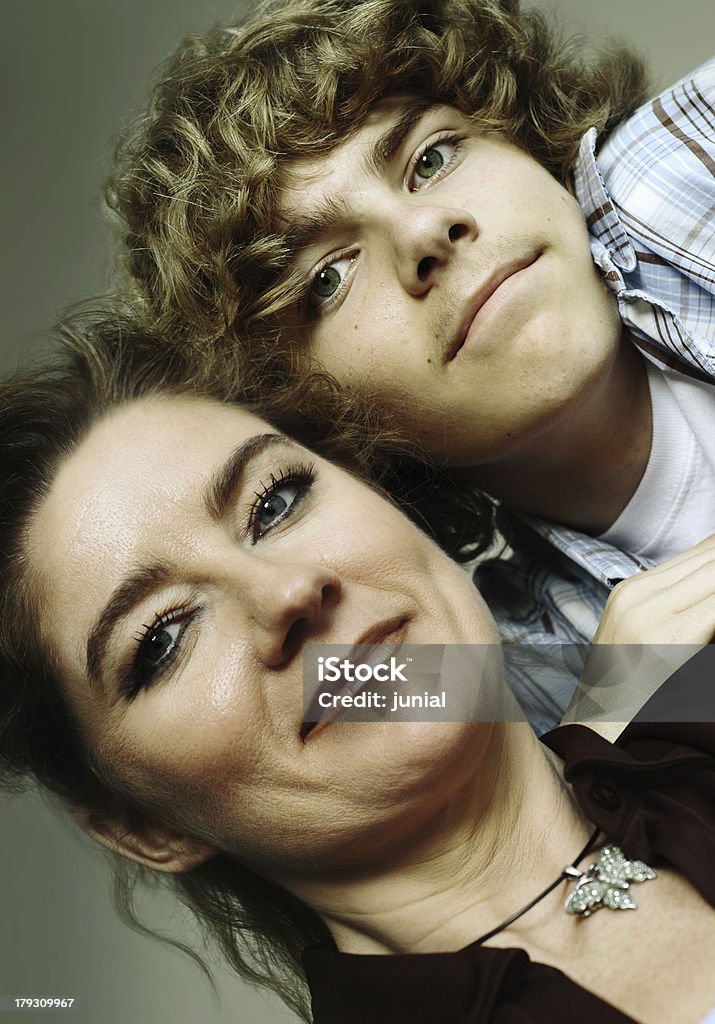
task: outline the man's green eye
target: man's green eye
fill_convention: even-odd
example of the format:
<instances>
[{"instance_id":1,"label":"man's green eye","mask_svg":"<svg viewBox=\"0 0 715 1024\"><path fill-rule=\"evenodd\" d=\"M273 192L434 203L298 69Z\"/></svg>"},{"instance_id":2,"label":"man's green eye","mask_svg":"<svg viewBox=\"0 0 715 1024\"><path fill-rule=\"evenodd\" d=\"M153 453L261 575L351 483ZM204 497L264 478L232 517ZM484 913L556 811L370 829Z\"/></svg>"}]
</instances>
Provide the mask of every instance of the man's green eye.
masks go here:
<instances>
[{"instance_id":1,"label":"man's green eye","mask_svg":"<svg viewBox=\"0 0 715 1024\"><path fill-rule=\"evenodd\" d=\"M424 152L420 157L415 168L415 172L417 176L423 179L429 179L444 166L444 159L442 155L436 147L431 147Z\"/></svg>"},{"instance_id":2,"label":"man's green eye","mask_svg":"<svg viewBox=\"0 0 715 1024\"><path fill-rule=\"evenodd\" d=\"M351 275L351 268L357 257L357 251L351 251L344 254L335 256L328 262L324 263L322 269L318 270L310 280L308 299L308 308L316 313L334 308L343 298L349 287Z\"/></svg>"},{"instance_id":3,"label":"man's green eye","mask_svg":"<svg viewBox=\"0 0 715 1024\"><path fill-rule=\"evenodd\" d=\"M320 298L329 298L335 293L341 282L341 277L338 271L332 265L322 269L316 276L313 282L312 290L314 294Z\"/></svg>"}]
</instances>

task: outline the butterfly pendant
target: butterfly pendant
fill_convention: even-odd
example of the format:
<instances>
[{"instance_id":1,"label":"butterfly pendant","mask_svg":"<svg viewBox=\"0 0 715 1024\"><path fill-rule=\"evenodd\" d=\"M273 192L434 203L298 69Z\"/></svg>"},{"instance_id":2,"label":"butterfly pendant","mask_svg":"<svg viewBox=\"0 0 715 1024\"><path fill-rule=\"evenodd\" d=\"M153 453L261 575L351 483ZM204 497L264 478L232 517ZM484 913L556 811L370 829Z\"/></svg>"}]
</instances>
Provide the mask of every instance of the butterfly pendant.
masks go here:
<instances>
[{"instance_id":1,"label":"butterfly pendant","mask_svg":"<svg viewBox=\"0 0 715 1024\"><path fill-rule=\"evenodd\" d=\"M656 872L641 860L629 861L618 846L611 844L603 848L598 857L578 878L575 890L569 895L565 903L565 913L586 917L604 907L615 910L636 909L637 905L630 892L630 883L641 882L656 878Z\"/></svg>"}]
</instances>

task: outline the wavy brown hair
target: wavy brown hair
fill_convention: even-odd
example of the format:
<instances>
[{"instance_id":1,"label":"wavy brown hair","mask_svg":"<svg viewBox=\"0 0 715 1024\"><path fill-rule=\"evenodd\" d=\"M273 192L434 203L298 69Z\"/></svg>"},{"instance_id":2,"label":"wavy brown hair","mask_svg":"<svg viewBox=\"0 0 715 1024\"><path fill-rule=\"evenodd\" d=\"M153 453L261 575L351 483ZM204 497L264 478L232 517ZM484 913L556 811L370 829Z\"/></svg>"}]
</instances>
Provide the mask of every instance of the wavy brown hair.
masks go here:
<instances>
[{"instance_id":1,"label":"wavy brown hair","mask_svg":"<svg viewBox=\"0 0 715 1024\"><path fill-rule=\"evenodd\" d=\"M522 147L562 182L567 182L582 133L590 126L606 132L646 98L646 79L640 59L623 49L603 50L586 59L582 40L565 42L541 12L521 9L517 0L340 0L269 0L244 22L187 40L165 66L148 110L118 148L116 171L108 189L109 204L121 217L128 273L162 332L181 344L228 346L271 387L300 369L293 337L272 330L276 314L296 298L290 278L291 247L276 229L276 204L291 160L327 153L360 129L373 106L390 93L418 94L456 106L483 131L499 132Z\"/></svg>"}]
</instances>

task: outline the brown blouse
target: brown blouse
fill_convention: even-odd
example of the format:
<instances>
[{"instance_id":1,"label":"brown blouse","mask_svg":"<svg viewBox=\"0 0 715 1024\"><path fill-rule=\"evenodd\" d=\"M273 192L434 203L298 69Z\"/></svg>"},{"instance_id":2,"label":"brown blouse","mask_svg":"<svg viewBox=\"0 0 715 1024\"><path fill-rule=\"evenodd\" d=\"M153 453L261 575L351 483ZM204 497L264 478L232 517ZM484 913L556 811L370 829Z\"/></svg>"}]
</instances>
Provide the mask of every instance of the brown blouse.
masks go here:
<instances>
[{"instance_id":1,"label":"brown blouse","mask_svg":"<svg viewBox=\"0 0 715 1024\"><path fill-rule=\"evenodd\" d=\"M345 954L325 946L307 949L303 956L316 1024L587 1024L635 1024L633 1019L578 985L559 970L531 960L523 950L470 945L456 952L389 956ZM565 726L550 732L541 740L564 759L564 774L585 814L632 859L641 859L652 865L667 864L681 872L710 903L715 906L715 724L631 724L613 745L582 725Z\"/></svg>"}]
</instances>

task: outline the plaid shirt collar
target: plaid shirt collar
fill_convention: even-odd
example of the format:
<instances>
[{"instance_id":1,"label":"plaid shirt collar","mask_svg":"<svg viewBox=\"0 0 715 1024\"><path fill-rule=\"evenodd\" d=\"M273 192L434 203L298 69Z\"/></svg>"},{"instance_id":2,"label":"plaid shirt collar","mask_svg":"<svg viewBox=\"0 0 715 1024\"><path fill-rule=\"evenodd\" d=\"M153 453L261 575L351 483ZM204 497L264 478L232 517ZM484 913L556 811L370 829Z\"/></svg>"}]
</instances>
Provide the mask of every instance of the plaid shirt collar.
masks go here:
<instances>
[{"instance_id":1,"label":"plaid shirt collar","mask_svg":"<svg viewBox=\"0 0 715 1024\"><path fill-rule=\"evenodd\" d=\"M593 127L582 138L574 174L575 193L587 222L592 256L617 299L621 318L644 357L663 369L670 369L712 384L715 378L715 265L713 261L713 224L715 220L715 149L712 126L715 119L715 58L641 109L611 134L596 160L597 134ZM570 561L607 587L654 564L588 535L533 516L521 515L520 519ZM676 210L676 228L661 229L663 207ZM683 161L683 150L692 161L692 173L682 176L677 169ZM642 219L643 207L654 211L651 224Z\"/></svg>"},{"instance_id":2,"label":"plaid shirt collar","mask_svg":"<svg viewBox=\"0 0 715 1024\"><path fill-rule=\"evenodd\" d=\"M585 218L591 239L591 246L601 258L598 262L609 283L616 285L615 291L625 286L621 271L633 272L638 264L635 249L608 193L595 157L597 138L596 128L590 128L582 138L574 173L574 187L576 196Z\"/></svg>"},{"instance_id":3,"label":"plaid shirt collar","mask_svg":"<svg viewBox=\"0 0 715 1024\"><path fill-rule=\"evenodd\" d=\"M647 559L634 556L626 551L588 535L533 516L520 515L519 519L554 548L573 563L610 589L617 583L639 572L653 567L654 563Z\"/></svg>"}]
</instances>

